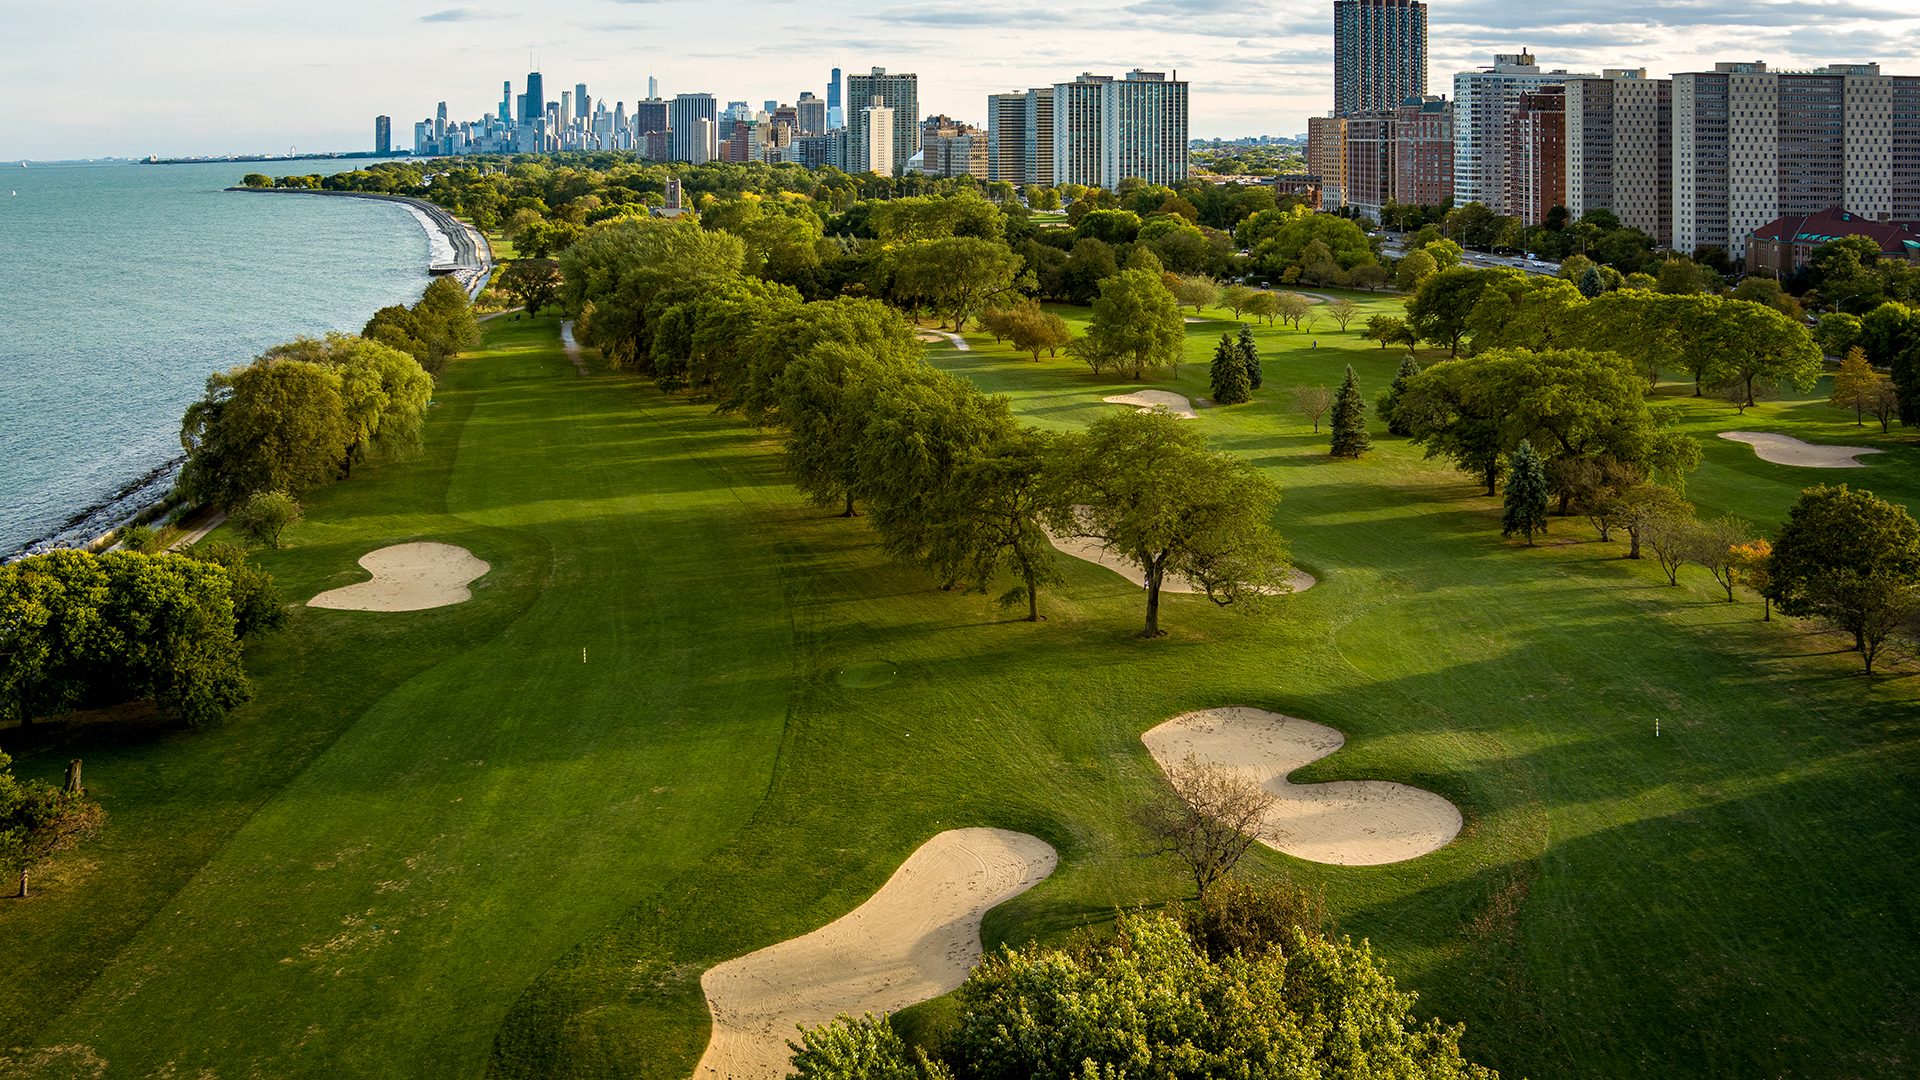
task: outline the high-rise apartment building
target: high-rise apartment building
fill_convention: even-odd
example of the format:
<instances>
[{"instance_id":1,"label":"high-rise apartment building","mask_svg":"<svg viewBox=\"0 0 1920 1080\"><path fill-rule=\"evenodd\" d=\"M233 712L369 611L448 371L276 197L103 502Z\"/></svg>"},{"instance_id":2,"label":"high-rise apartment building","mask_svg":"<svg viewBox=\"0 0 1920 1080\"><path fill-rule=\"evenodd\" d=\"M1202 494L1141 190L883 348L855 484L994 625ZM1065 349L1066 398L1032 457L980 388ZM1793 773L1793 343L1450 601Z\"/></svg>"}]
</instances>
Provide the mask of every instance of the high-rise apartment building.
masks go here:
<instances>
[{"instance_id":1,"label":"high-rise apartment building","mask_svg":"<svg viewBox=\"0 0 1920 1080\"><path fill-rule=\"evenodd\" d=\"M989 179L989 133L941 115L927 118L921 125L921 169L927 176L942 177L973 176L984 181Z\"/></svg>"},{"instance_id":2,"label":"high-rise apartment building","mask_svg":"<svg viewBox=\"0 0 1920 1080\"><path fill-rule=\"evenodd\" d=\"M1024 117L1025 151L1024 155L1025 183L1042 187L1053 187L1056 181L1055 156L1055 120L1054 91L1052 87L1033 88L1027 92Z\"/></svg>"},{"instance_id":3,"label":"high-rise apartment building","mask_svg":"<svg viewBox=\"0 0 1920 1080\"><path fill-rule=\"evenodd\" d=\"M655 132L665 132L669 131L668 102L656 97L651 97L635 103L631 126L637 138Z\"/></svg>"},{"instance_id":4,"label":"high-rise apartment building","mask_svg":"<svg viewBox=\"0 0 1920 1080\"><path fill-rule=\"evenodd\" d=\"M823 135L828 129L828 107L826 101L809 92L802 92L795 104L796 118L796 135Z\"/></svg>"},{"instance_id":5,"label":"high-rise apartment building","mask_svg":"<svg viewBox=\"0 0 1920 1080\"><path fill-rule=\"evenodd\" d=\"M1026 183L1026 106L1028 91L988 95L987 176L988 181L1004 181L1019 186Z\"/></svg>"},{"instance_id":6,"label":"high-rise apartment building","mask_svg":"<svg viewBox=\"0 0 1920 1080\"><path fill-rule=\"evenodd\" d=\"M1609 209L1627 226L1645 231L1663 248L1672 242L1673 202L1672 166L1674 153L1673 81L1649 79L1645 68L1635 69L1606 69L1601 75L1568 78L1565 91L1566 133L1566 207L1574 219L1596 209Z\"/></svg>"},{"instance_id":7,"label":"high-rise apartment building","mask_svg":"<svg viewBox=\"0 0 1920 1080\"><path fill-rule=\"evenodd\" d=\"M1055 84L1052 95L1055 184L1078 184L1090 187L1102 187L1105 149L1102 143L1105 127L1102 112L1104 84L1112 81L1111 77L1083 73L1073 81Z\"/></svg>"},{"instance_id":8,"label":"high-rise apartment building","mask_svg":"<svg viewBox=\"0 0 1920 1080\"><path fill-rule=\"evenodd\" d=\"M1341 151L1345 157L1342 172L1344 202L1356 213L1377 220L1383 208L1393 198L1394 128L1395 113L1391 111L1366 111L1349 114L1341 118Z\"/></svg>"},{"instance_id":9,"label":"high-rise apartment building","mask_svg":"<svg viewBox=\"0 0 1920 1080\"><path fill-rule=\"evenodd\" d=\"M1513 216L1507 203L1510 132L1523 93L1548 85L1565 84L1573 75L1563 69L1541 72L1532 54L1496 54L1494 66L1478 71L1454 75L1454 199L1457 206L1476 201L1503 215Z\"/></svg>"},{"instance_id":10,"label":"high-rise apartment building","mask_svg":"<svg viewBox=\"0 0 1920 1080\"><path fill-rule=\"evenodd\" d=\"M857 113L850 140L857 172L870 171L883 176L894 175L896 161L894 154L901 141L896 131L895 112L880 94L869 98L870 104ZM911 141L917 142L919 133L916 126Z\"/></svg>"},{"instance_id":11,"label":"high-rise apartment building","mask_svg":"<svg viewBox=\"0 0 1920 1080\"><path fill-rule=\"evenodd\" d=\"M864 113L875 97L882 99L883 103L900 122L892 125L892 145L887 159L891 165L902 167L920 149L919 140L920 128L910 119L919 115L917 75L912 73L889 73L883 67L873 67L869 75L849 75L846 80L847 98ZM866 145L864 127L855 124L850 149L856 161L878 160L873 151Z\"/></svg>"},{"instance_id":12,"label":"high-rise apartment building","mask_svg":"<svg viewBox=\"0 0 1920 1080\"><path fill-rule=\"evenodd\" d=\"M374 134L374 152L378 155L387 155L391 153L391 117L384 115L375 117Z\"/></svg>"},{"instance_id":13,"label":"high-rise apartment building","mask_svg":"<svg viewBox=\"0 0 1920 1080\"><path fill-rule=\"evenodd\" d=\"M1378 113L1394 110L1410 98L1423 97L1427 91L1427 5L1417 0L1334 0L1335 74L1335 114L1342 115L1365 112Z\"/></svg>"},{"instance_id":14,"label":"high-rise apartment building","mask_svg":"<svg viewBox=\"0 0 1920 1080\"><path fill-rule=\"evenodd\" d=\"M1345 204L1346 170L1346 121L1342 118L1330 116L1326 117L1310 117L1308 121L1308 140L1306 153L1308 173L1320 176L1321 209L1337 209Z\"/></svg>"},{"instance_id":15,"label":"high-rise apartment building","mask_svg":"<svg viewBox=\"0 0 1920 1080\"><path fill-rule=\"evenodd\" d=\"M1750 234L1778 218L1842 209L1868 221L1913 220L1920 216L1920 77L1883 75L1876 64L1836 64L1810 71L1771 71L1761 62L1717 63L1713 72L1680 73L1674 76L1673 245L1684 252L1717 245L1739 258Z\"/></svg>"},{"instance_id":16,"label":"high-rise apartment building","mask_svg":"<svg viewBox=\"0 0 1920 1080\"><path fill-rule=\"evenodd\" d=\"M1543 224L1551 208L1565 205L1567 185L1567 96L1570 86L1548 85L1522 92L1509 134L1506 202L1513 216L1529 227Z\"/></svg>"},{"instance_id":17,"label":"high-rise apartment building","mask_svg":"<svg viewBox=\"0 0 1920 1080\"><path fill-rule=\"evenodd\" d=\"M704 93L682 93L668 103L669 156L671 160L699 163L711 160L717 155L717 104L713 95Z\"/></svg>"},{"instance_id":18,"label":"high-rise apartment building","mask_svg":"<svg viewBox=\"0 0 1920 1080\"><path fill-rule=\"evenodd\" d=\"M1453 195L1453 103L1442 96L1427 95L1403 103L1395 113L1393 199L1399 205L1436 207Z\"/></svg>"},{"instance_id":19,"label":"high-rise apartment building","mask_svg":"<svg viewBox=\"0 0 1920 1080\"><path fill-rule=\"evenodd\" d=\"M1170 185L1186 179L1189 142L1189 83L1168 78L1167 74L1134 68L1120 79L1103 84L1103 119L1106 129L1102 139L1104 186L1115 189L1123 178L1137 177L1155 184Z\"/></svg>"}]
</instances>

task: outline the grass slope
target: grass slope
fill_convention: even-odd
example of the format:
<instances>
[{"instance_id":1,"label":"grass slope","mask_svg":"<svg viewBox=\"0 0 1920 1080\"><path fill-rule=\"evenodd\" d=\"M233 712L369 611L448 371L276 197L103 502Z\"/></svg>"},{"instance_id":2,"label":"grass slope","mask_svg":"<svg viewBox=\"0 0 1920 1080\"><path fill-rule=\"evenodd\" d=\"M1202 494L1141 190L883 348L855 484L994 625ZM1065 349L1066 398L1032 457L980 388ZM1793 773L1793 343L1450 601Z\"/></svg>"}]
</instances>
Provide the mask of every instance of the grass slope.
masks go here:
<instances>
[{"instance_id":1,"label":"grass slope","mask_svg":"<svg viewBox=\"0 0 1920 1080\"><path fill-rule=\"evenodd\" d=\"M1385 778L1417 783L1457 801L1468 823L1458 842L1430 856L1382 868L1330 868L1260 851L1249 865L1323 887L1346 933L1372 938L1428 1013L1468 1023L1468 1052L1514 1076L1900 1075L1915 1052L1914 805L1916 695L1911 674L1867 682L1834 637L1716 600L1703 573L1675 587L1567 520L1536 550L1499 542L1497 503L1377 428L1374 455L1334 463L1281 388L1336 381L1351 361L1370 397L1392 377L1399 355L1337 332L1259 328L1267 385L1250 405L1204 412L1194 424L1283 483L1277 524L1321 585L1253 618L1188 596L1165 599L1166 640L1139 642L1141 591L1113 573L1071 560L1037 627L882 560L865 525L806 508L779 479L776 448L753 432L616 375L579 379L552 348L552 323L490 324L490 352L455 369L429 460L330 488L275 569L294 596L344 582L358 553L412 535L466 543L497 567L473 603L418 617L308 613L254 656L262 700L225 727L125 746L101 736L89 780L110 787L126 774L170 777L180 811L233 784L245 789L174 856L154 810L163 782L121 789L87 883L22 907L36 930L78 941L88 903L118 912L89 955L108 969L66 1010L88 960L49 958L18 1000L51 1004L36 1039L108 1058L114 1075L142 1075L167 1062L286 1074L566 1076L686 1077L706 1042L698 973L710 964L813 929L860 904L921 841L961 824L1026 829L1061 850L1057 875L988 916L989 941L1061 940L1127 906L1183 894L1169 864L1143 855L1127 814L1154 774L1137 734L1186 709L1246 703L1334 724L1348 744L1294 779ZM1802 485L1846 479L1912 504L1915 449L1895 436L1865 470L1775 467L1710 433L1742 427L1874 445L1839 412L1801 398L1736 415L1664 386L1708 447L1688 492L1703 509L1775 523ZM974 333L971 352L929 351L1050 428L1081 426L1136 383L1095 378L1063 358L1036 364ZM1179 379L1148 383L1199 397L1222 323L1196 323ZM140 903L99 900L153 858L174 875ZM30 767L56 775L74 731L49 740ZM387 644L441 619L403 668ZM935 1001L906 1018L919 1032L951 1012ZM217 763L244 755L246 784Z\"/></svg>"}]
</instances>

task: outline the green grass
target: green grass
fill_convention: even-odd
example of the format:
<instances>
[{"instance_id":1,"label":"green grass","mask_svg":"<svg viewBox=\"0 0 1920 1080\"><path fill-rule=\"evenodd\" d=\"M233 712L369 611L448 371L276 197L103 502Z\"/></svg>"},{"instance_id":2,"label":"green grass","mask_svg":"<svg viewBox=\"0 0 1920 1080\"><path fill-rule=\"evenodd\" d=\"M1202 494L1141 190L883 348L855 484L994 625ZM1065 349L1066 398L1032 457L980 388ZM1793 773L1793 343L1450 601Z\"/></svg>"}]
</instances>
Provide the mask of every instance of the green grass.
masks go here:
<instances>
[{"instance_id":1,"label":"green grass","mask_svg":"<svg viewBox=\"0 0 1920 1080\"><path fill-rule=\"evenodd\" d=\"M773 441L618 375L578 377L555 348L553 324L493 321L486 352L449 370L425 458L319 492L292 548L267 560L293 597L354 580L359 553L416 536L465 544L495 565L469 604L410 616L306 612L249 657L261 697L227 725L133 735L113 723L4 734L31 775L54 776L76 748L115 818L68 883L25 905L0 905L0 1046L84 1046L130 1077L163 1068L276 1075L686 1077L706 1040L702 968L820 926L864 901L917 844L946 827L992 825L1032 831L1060 849L1060 871L987 918L988 941L1062 940L1120 907L1182 895L1171 866L1143 855L1127 814L1154 774L1137 734L1184 710L1238 702L1339 726L1348 745L1295 779L1389 778L1426 786L1461 805L1467 828L1446 850L1397 866L1338 869L1258 851L1248 866L1324 888L1345 932L1371 938L1427 1013L1468 1023L1467 1052L1516 1076L1900 1075L1916 1049L1915 1012L1914 663L1869 684L1833 636L1717 601L1703 573L1675 587L1567 520L1536 550L1499 541L1497 503L1384 433L1367 459L1333 463L1283 393L1293 383L1334 383L1352 362L1370 399L1400 356L1332 330L1259 329L1267 382L1250 405L1203 411L1196 425L1284 485L1277 525L1321 585L1252 617L1185 596L1164 601L1165 640L1138 641L1141 592L1114 574L1073 560L1036 626L882 560L865 525L806 508L781 480ZM1912 505L1915 449L1895 436L1858 471L1773 466L1710 433L1741 427L1878 446L1838 410L1794 399L1736 415L1665 386L1708 447L1688 492L1701 509L1775 523L1802 485L1847 480ZM1098 398L1139 384L1093 376L1064 357L1036 364L972 332L970 352L934 347L929 359L1010 397L1031 423L1070 429L1112 408ZM1193 324L1180 377L1147 383L1204 397L1207 359L1224 323ZM912 1011L916 1031L944 1013L939 1002Z\"/></svg>"}]
</instances>

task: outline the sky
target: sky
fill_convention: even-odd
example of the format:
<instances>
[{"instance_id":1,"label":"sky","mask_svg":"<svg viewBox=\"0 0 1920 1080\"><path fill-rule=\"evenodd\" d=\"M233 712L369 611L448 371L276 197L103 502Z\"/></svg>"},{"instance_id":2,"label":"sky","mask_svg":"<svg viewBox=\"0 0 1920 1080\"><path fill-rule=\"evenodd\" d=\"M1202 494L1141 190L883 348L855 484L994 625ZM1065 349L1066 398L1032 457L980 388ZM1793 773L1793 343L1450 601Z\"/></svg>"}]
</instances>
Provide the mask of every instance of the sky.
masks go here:
<instances>
[{"instance_id":1,"label":"sky","mask_svg":"<svg viewBox=\"0 0 1920 1080\"><path fill-rule=\"evenodd\" d=\"M1191 133L1200 138L1298 134L1331 104L1332 0L1108 0L1104 2L757 0L717 3L694 0L337 0L299 5L223 0L96 0L90 3L0 0L10 56L0 68L0 160L371 150L374 115L391 115L396 146L444 99L454 119L474 119L497 108L503 79L521 93L532 56L551 98L583 81L595 97L630 101L645 95L649 74L657 78L662 96L702 91L727 100L792 102L805 89L824 97L829 68L918 73L921 110L984 125L986 95L1067 80L1083 71L1117 75L1135 67L1172 72L1191 83ZM1775 69L1878 61L1885 73L1920 75L1920 0L1585 0L1570 4L1515 0L1430 0L1429 92L1451 94L1451 75L1490 63L1492 53L1531 50L1546 68L1647 67L1656 78L1729 60L1763 60Z\"/></svg>"}]
</instances>

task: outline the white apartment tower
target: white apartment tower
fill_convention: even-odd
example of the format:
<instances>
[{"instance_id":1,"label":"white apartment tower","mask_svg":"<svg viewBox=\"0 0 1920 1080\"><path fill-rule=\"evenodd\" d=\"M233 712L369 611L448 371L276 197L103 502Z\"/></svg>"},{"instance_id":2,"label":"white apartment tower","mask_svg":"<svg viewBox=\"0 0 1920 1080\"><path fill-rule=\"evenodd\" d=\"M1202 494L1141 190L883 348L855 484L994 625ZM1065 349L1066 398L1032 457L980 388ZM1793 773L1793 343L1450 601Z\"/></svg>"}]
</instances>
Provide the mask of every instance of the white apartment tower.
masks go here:
<instances>
[{"instance_id":1,"label":"white apartment tower","mask_svg":"<svg viewBox=\"0 0 1920 1080\"><path fill-rule=\"evenodd\" d=\"M1476 201L1503 215L1513 213L1507 205L1507 169L1512 121L1519 109L1521 94L1545 85L1563 84L1575 76L1563 69L1542 73L1531 54L1496 54L1493 67L1454 75L1454 197L1456 206ZM1569 135L1574 120L1568 117Z\"/></svg>"},{"instance_id":2,"label":"white apartment tower","mask_svg":"<svg viewBox=\"0 0 1920 1080\"><path fill-rule=\"evenodd\" d=\"M1030 174L1050 167L1054 182L1116 189L1123 178L1138 177L1159 184L1172 184L1187 177L1188 121L1188 84L1160 73L1135 68L1120 79L1084 73L1071 82L1056 83L1048 100L1039 99L1039 91L1031 92L1029 116L1036 116L1032 131L1040 136L1039 108L1050 107L1052 154L1049 162L1040 151L1028 155Z\"/></svg>"},{"instance_id":3,"label":"white apartment tower","mask_svg":"<svg viewBox=\"0 0 1920 1080\"><path fill-rule=\"evenodd\" d=\"M892 176L896 165L894 154L897 138L895 130L895 110L887 106L884 97L872 96L870 106L861 110L857 115L856 136L861 156L856 162L856 171L870 171L882 176Z\"/></svg>"}]
</instances>

